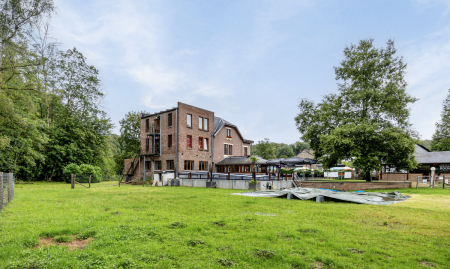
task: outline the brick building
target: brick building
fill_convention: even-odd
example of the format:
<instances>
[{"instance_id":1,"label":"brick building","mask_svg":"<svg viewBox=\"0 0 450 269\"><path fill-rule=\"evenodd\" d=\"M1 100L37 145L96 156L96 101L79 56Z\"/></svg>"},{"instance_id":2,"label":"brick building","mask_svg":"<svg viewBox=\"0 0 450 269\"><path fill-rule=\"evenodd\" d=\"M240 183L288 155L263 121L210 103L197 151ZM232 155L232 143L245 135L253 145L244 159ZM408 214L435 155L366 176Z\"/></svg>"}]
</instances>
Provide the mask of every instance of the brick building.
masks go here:
<instances>
[{"instance_id":1,"label":"brick building","mask_svg":"<svg viewBox=\"0 0 450 269\"><path fill-rule=\"evenodd\" d=\"M214 163L230 156L243 156L250 155L250 147L253 141L244 139L237 127L221 118L215 116L214 112L178 102L178 106L167 110L152 114L142 114L140 131L141 153L138 158L125 160L125 173L132 180L153 177L153 173L161 173L167 171L173 171L176 175L180 172L191 171L213 171Z\"/></svg>"}]
</instances>

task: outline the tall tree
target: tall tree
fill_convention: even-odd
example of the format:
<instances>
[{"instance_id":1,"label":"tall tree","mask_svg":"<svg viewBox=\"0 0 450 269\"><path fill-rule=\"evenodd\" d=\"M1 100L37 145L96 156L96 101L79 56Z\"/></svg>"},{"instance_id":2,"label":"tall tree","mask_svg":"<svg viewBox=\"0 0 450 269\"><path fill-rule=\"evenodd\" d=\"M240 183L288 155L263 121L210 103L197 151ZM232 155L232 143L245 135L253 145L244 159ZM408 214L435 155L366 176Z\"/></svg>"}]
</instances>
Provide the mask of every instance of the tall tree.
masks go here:
<instances>
[{"instance_id":1,"label":"tall tree","mask_svg":"<svg viewBox=\"0 0 450 269\"><path fill-rule=\"evenodd\" d=\"M34 89L31 84L26 87L18 88L4 82L11 79L15 76L22 74L21 70L30 66L37 65L30 60L31 56L28 52L27 48L23 44L28 44L28 39L33 35L37 25L41 22L43 18L50 16L54 9L54 5L52 0L4 0L0 2L0 89L8 88L13 89L25 89L29 90ZM4 58L14 54L14 57L9 57L10 61L4 65ZM10 71L5 79L4 75L4 71ZM9 54L5 52L13 52Z\"/></svg>"},{"instance_id":2,"label":"tall tree","mask_svg":"<svg viewBox=\"0 0 450 269\"><path fill-rule=\"evenodd\" d=\"M436 130L433 136L431 143L431 149L434 151L450 151L450 89L447 97L443 102L443 109L441 115L441 120L436 123Z\"/></svg>"},{"instance_id":3,"label":"tall tree","mask_svg":"<svg viewBox=\"0 0 450 269\"><path fill-rule=\"evenodd\" d=\"M275 144L271 142L268 138L264 138L264 140L258 142L256 145L252 146L252 155L258 155L267 160L276 158L276 148Z\"/></svg>"},{"instance_id":4,"label":"tall tree","mask_svg":"<svg viewBox=\"0 0 450 269\"><path fill-rule=\"evenodd\" d=\"M345 57L340 66L334 68L338 85L338 93L326 95L320 103L316 104L303 98L299 105L300 112L295 119L297 127L304 141L309 141L316 157L320 158L324 165L329 167L346 158L355 157L354 166L363 169L366 180L370 180L370 173L374 170L380 170L383 163L394 165L399 169L412 169L417 165L414 156L416 133L410 127L408 106L417 100L406 93L407 84L404 78L406 66L401 57L395 57L396 50L393 41L389 40L386 48L374 48L372 39L360 40L359 45L352 45L344 50Z\"/></svg>"},{"instance_id":5,"label":"tall tree","mask_svg":"<svg viewBox=\"0 0 450 269\"><path fill-rule=\"evenodd\" d=\"M121 154L115 156L116 168L116 173L122 173L124 168L124 160L130 158L134 158L140 151L140 114L146 112L128 112L122 120L120 120L120 130L121 134L118 140L119 145L122 150Z\"/></svg>"},{"instance_id":6,"label":"tall tree","mask_svg":"<svg viewBox=\"0 0 450 269\"><path fill-rule=\"evenodd\" d=\"M285 144L277 148L276 155L277 158L286 158L294 156L295 154L291 146Z\"/></svg>"}]
</instances>

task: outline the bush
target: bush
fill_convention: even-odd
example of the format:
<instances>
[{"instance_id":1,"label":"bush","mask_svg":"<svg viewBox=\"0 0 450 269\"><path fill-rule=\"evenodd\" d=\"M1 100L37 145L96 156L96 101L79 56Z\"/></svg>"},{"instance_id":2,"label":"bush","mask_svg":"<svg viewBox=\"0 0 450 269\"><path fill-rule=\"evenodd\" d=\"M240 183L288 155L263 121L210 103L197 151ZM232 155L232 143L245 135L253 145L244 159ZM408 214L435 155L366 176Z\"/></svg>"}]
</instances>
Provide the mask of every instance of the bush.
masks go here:
<instances>
[{"instance_id":1,"label":"bush","mask_svg":"<svg viewBox=\"0 0 450 269\"><path fill-rule=\"evenodd\" d=\"M65 182L70 183L71 183L71 174L77 175L81 175L81 171L79 166L76 164L73 163L66 166L63 171L63 174Z\"/></svg>"},{"instance_id":2,"label":"bush","mask_svg":"<svg viewBox=\"0 0 450 269\"><path fill-rule=\"evenodd\" d=\"M283 174L292 174L294 172L294 168L290 169L283 169L282 167L281 172Z\"/></svg>"},{"instance_id":3,"label":"bush","mask_svg":"<svg viewBox=\"0 0 450 269\"><path fill-rule=\"evenodd\" d=\"M89 179L89 175L91 175L91 183L96 183L100 182L101 174L101 168L96 166L85 164L78 165L73 163L66 166L63 171L64 179L66 183L71 183L71 174L73 174L77 176L77 177L76 181L82 183L88 183Z\"/></svg>"}]
</instances>

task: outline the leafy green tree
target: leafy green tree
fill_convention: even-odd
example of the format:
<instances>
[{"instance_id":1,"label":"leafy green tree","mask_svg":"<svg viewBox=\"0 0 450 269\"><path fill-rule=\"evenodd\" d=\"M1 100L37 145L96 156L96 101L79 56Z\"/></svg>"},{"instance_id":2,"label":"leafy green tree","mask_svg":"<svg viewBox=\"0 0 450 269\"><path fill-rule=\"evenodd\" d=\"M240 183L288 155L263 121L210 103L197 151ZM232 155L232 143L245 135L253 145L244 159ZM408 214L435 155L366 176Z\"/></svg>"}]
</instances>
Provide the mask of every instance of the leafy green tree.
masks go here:
<instances>
[{"instance_id":1,"label":"leafy green tree","mask_svg":"<svg viewBox=\"0 0 450 269\"><path fill-rule=\"evenodd\" d=\"M291 146L285 144L283 145L277 149L276 156L276 158L281 158L281 156L286 156L282 158L286 158L291 157L295 155L293 150Z\"/></svg>"},{"instance_id":2,"label":"leafy green tree","mask_svg":"<svg viewBox=\"0 0 450 269\"><path fill-rule=\"evenodd\" d=\"M412 130L409 120L409 111L408 106L417 100L406 93L406 83L404 76L406 65L401 57L395 57L396 50L393 41L389 40L386 48L374 48L372 39L360 41L358 45L352 45L344 50L345 57L340 66L334 68L338 85L338 93L326 95L320 103L316 104L303 98L299 105L300 112L295 119L297 127L304 141L309 141L316 155L326 167L330 167L339 161L351 157L357 157L354 161L355 166L363 169L366 180L370 180L371 171L380 169L383 163L394 165L399 169L412 169L417 165L414 155L416 133Z\"/></svg>"},{"instance_id":3,"label":"leafy green tree","mask_svg":"<svg viewBox=\"0 0 450 269\"><path fill-rule=\"evenodd\" d=\"M305 142L303 142L299 141L295 143L290 145L294 153L294 155L298 155L299 153L305 149L309 149L310 147L309 143Z\"/></svg>"},{"instance_id":4,"label":"leafy green tree","mask_svg":"<svg viewBox=\"0 0 450 269\"><path fill-rule=\"evenodd\" d=\"M265 140L260 141L255 145L252 148L252 155L258 155L267 160L276 158L276 148L274 144L267 138L263 139Z\"/></svg>"},{"instance_id":5,"label":"leafy green tree","mask_svg":"<svg viewBox=\"0 0 450 269\"><path fill-rule=\"evenodd\" d=\"M31 90L35 87L31 84L19 84L15 85L7 82L13 78L27 73L27 68L39 64L32 61L32 55L29 50L27 44L32 40L36 30L36 26L44 19L50 16L54 9L54 4L52 0L4 0L0 2L0 89L24 89Z\"/></svg>"},{"instance_id":6,"label":"leafy green tree","mask_svg":"<svg viewBox=\"0 0 450 269\"><path fill-rule=\"evenodd\" d=\"M117 174L123 173L124 167L124 160L126 159L135 158L140 151L140 116L142 112L128 112L122 120L120 120L120 130L121 134L117 140L119 144L122 151L121 154L114 156L115 161L116 171Z\"/></svg>"},{"instance_id":7,"label":"leafy green tree","mask_svg":"<svg viewBox=\"0 0 450 269\"><path fill-rule=\"evenodd\" d=\"M441 115L441 120L436 123L436 130L432 137L431 146L432 151L450 151L450 89L447 98L443 102L443 109Z\"/></svg>"},{"instance_id":8,"label":"leafy green tree","mask_svg":"<svg viewBox=\"0 0 450 269\"><path fill-rule=\"evenodd\" d=\"M140 150L140 116L142 112L128 112L122 120L120 120L120 130L121 134L118 140L120 144L123 151L130 152L138 154Z\"/></svg>"}]
</instances>

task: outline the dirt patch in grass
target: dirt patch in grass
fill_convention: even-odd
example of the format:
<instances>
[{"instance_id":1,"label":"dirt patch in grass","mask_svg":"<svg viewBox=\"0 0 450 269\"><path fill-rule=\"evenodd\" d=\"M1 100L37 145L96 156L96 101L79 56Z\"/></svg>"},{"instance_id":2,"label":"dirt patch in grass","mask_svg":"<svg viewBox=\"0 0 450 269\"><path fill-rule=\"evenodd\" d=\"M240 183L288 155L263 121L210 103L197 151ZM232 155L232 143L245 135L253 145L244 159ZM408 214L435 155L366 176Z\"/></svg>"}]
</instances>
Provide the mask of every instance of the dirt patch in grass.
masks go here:
<instances>
[{"instance_id":1,"label":"dirt patch in grass","mask_svg":"<svg viewBox=\"0 0 450 269\"><path fill-rule=\"evenodd\" d=\"M365 251L353 248L350 248L346 250L349 250L347 251L354 253L363 254L364 252Z\"/></svg>"},{"instance_id":2,"label":"dirt patch in grass","mask_svg":"<svg viewBox=\"0 0 450 269\"><path fill-rule=\"evenodd\" d=\"M434 267L434 265L428 262L424 261L420 261L419 263L426 266L430 267Z\"/></svg>"},{"instance_id":3,"label":"dirt patch in grass","mask_svg":"<svg viewBox=\"0 0 450 269\"><path fill-rule=\"evenodd\" d=\"M315 261L312 266L311 268L314 269L321 269L326 268L324 263L317 261Z\"/></svg>"},{"instance_id":4,"label":"dirt patch in grass","mask_svg":"<svg viewBox=\"0 0 450 269\"><path fill-rule=\"evenodd\" d=\"M86 247L93 238L88 238L83 240L79 239L74 239L70 242L58 242L53 238L40 238L39 243L35 248L38 248L45 247L50 245L65 246L69 248L69 250L83 249L82 248Z\"/></svg>"}]
</instances>

